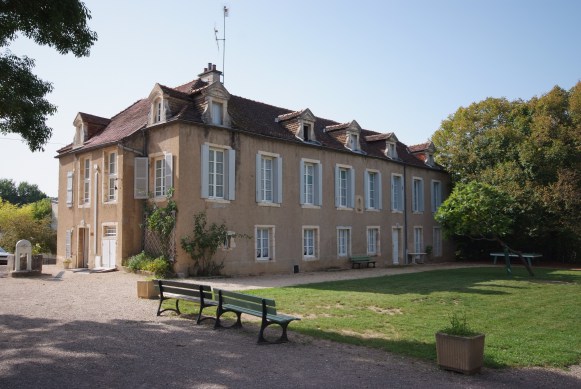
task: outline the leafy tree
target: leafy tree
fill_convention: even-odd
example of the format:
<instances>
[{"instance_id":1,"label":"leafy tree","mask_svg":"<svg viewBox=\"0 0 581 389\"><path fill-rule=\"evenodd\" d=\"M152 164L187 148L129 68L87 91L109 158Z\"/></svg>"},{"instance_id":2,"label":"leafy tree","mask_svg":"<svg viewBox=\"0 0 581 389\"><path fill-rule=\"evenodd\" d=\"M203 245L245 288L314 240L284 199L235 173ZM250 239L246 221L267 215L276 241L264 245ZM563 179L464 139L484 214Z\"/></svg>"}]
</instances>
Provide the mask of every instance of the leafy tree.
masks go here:
<instances>
[{"instance_id":1,"label":"leafy tree","mask_svg":"<svg viewBox=\"0 0 581 389\"><path fill-rule=\"evenodd\" d=\"M18 195L17 191L16 186L13 180L9 179L0 179L0 199L8 202L12 204L18 204Z\"/></svg>"},{"instance_id":2,"label":"leafy tree","mask_svg":"<svg viewBox=\"0 0 581 389\"><path fill-rule=\"evenodd\" d=\"M509 195L515 201L514 224L520 226L512 231L510 240L524 244L537 242L552 257L575 258L581 239L579 224L581 212L581 203L575 194L581 191L581 115L581 82L568 91L557 86L541 97L534 97L528 101L491 98L460 108L443 122L432 138L437 149L436 160L450 172L454 183L466 183L475 180L492 185Z\"/></svg>"},{"instance_id":3,"label":"leafy tree","mask_svg":"<svg viewBox=\"0 0 581 389\"><path fill-rule=\"evenodd\" d=\"M522 252L512 249L504 238L512 233L517 205L511 196L490 185L475 181L467 183L459 183L448 198L444 201L435 214L435 218L442 227L446 235L450 237L456 235L465 236L471 239L495 241L508 251L517 254L528 269L529 273L533 275L532 271L522 256Z\"/></svg>"},{"instance_id":4,"label":"leafy tree","mask_svg":"<svg viewBox=\"0 0 581 389\"><path fill-rule=\"evenodd\" d=\"M13 204L20 205L34 203L48 197L47 195L40 190L36 184L30 184L25 181L21 182L17 187L12 179L0 179L0 198ZM49 209L50 207L50 201L49 203Z\"/></svg>"},{"instance_id":5,"label":"leafy tree","mask_svg":"<svg viewBox=\"0 0 581 389\"><path fill-rule=\"evenodd\" d=\"M2 0L0 4L0 47L7 47L20 33L41 45L47 45L54 48L62 55L71 52L77 57L88 56L90 48L97 39L97 34L88 28L87 20L91 18L90 13L83 3L77 0L37 0L33 1L13 0ZM26 141L31 151L41 150L52 134L52 129L45 124L48 115L56 113L56 107L48 102L44 97L52 91L52 85L36 77L32 72L34 61L26 56L19 58L6 49L0 56L0 134L17 133Z\"/></svg>"},{"instance_id":6,"label":"leafy tree","mask_svg":"<svg viewBox=\"0 0 581 389\"><path fill-rule=\"evenodd\" d=\"M19 206L4 201L0 201L0 246L10 251L14 250L17 242L22 239L29 240L32 244L40 252L56 252L56 233L51 227L51 218L50 214L39 218L35 218L35 208L34 204ZM42 207L40 204L37 208Z\"/></svg>"}]
</instances>

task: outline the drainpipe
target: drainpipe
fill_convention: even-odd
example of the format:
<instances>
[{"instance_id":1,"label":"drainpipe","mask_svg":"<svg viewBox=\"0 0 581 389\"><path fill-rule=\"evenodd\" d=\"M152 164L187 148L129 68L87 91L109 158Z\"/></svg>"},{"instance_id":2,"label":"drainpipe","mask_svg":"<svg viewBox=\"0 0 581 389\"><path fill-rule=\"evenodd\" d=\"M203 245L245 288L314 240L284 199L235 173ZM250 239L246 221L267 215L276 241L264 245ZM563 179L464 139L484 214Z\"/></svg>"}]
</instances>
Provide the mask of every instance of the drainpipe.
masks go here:
<instances>
[{"instance_id":1,"label":"drainpipe","mask_svg":"<svg viewBox=\"0 0 581 389\"><path fill-rule=\"evenodd\" d=\"M404 216L404 264L407 264L408 258L408 222L407 199L407 184L406 165L404 162L403 166L404 170L403 177L403 182L404 192L403 190L404 198L404 210L403 208Z\"/></svg>"},{"instance_id":2,"label":"drainpipe","mask_svg":"<svg viewBox=\"0 0 581 389\"><path fill-rule=\"evenodd\" d=\"M98 188L99 168L98 164L94 164L95 176L94 192L93 211L93 232L94 236L93 243L93 251L96 262L97 256L97 239L99 234L97 229L98 223L97 219L98 217L98 207L99 203L98 198ZM98 265L95 262L95 266Z\"/></svg>"}]
</instances>

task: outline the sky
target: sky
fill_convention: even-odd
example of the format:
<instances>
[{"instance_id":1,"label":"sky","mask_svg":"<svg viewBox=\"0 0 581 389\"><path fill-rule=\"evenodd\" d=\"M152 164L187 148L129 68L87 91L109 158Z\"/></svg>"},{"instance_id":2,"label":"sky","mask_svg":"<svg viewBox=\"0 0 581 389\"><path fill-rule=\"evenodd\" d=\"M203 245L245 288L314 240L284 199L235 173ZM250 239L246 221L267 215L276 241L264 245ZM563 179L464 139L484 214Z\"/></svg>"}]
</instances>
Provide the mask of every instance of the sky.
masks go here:
<instances>
[{"instance_id":1,"label":"sky","mask_svg":"<svg viewBox=\"0 0 581 389\"><path fill-rule=\"evenodd\" d=\"M72 142L74 134L73 122L78 111L110 118L150 93L156 82L173 88L195 79L211 61L224 71L224 85L232 94L292 110L310 109L316 116L340 122L357 121L363 128L379 132L394 132L401 142L410 145L426 142L439 127L442 121L458 109L489 97L526 100L546 93L556 85L568 90L581 80L581 29L579 25L581 2L570 0L439 0L374 1L300 0L286 1L252 0L167 0L162 2L145 0L84 0L92 16L88 26L99 35L89 57L77 58L71 54L63 55L20 36L7 47L14 54L34 58L36 66L33 71L42 79L53 83L54 91L47 97L59 110L46 121L54 132L44 151L32 153L17 134L0 135L0 177L36 184L47 195L56 197L58 189L58 163L56 150ZM218 29L218 38L224 38L223 6L229 7L225 33L225 63L222 41L218 50L214 29Z\"/></svg>"}]
</instances>

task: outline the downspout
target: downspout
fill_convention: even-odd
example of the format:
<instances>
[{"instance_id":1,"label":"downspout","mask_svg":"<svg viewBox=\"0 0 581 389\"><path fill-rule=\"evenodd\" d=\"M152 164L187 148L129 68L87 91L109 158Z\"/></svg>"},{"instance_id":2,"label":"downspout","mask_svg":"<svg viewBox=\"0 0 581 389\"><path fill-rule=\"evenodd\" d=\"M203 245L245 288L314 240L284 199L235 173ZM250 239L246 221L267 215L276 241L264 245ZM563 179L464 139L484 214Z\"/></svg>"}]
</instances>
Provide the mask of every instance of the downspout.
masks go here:
<instances>
[{"instance_id":1,"label":"downspout","mask_svg":"<svg viewBox=\"0 0 581 389\"><path fill-rule=\"evenodd\" d=\"M144 226L142 231L141 238L141 247L144 251L145 247L145 236L146 234L145 229L146 223L145 208L145 204L143 204L142 213L142 225ZM145 157L148 157L148 152L147 154L148 146L148 137L146 132L147 128L148 127L143 127L142 129L143 145L143 149L141 155ZM149 180L149 166L148 168L148 182Z\"/></svg>"},{"instance_id":2,"label":"downspout","mask_svg":"<svg viewBox=\"0 0 581 389\"><path fill-rule=\"evenodd\" d=\"M93 219L93 232L94 236L93 243L93 250L95 261L95 268L97 265L97 240L99 235L97 230L98 222L97 217L98 219L98 207L99 203L98 198L98 189L99 183L98 179L99 175L99 168L98 164L94 164L95 174L94 196ZM99 267L101 264L99 262Z\"/></svg>"},{"instance_id":3,"label":"downspout","mask_svg":"<svg viewBox=\"0 0 581 389\"><path fill-rule=\"evenodd\" d=\"M404 205L403 209L404 215L404 260L403 258L404 264L407 264L408 258L408 223L407 200L407 194L406 165L404 162L403 166L404 170L403 178L403 182L404 192L403 190L404 198Z\"/></svg>"}]
</instances>

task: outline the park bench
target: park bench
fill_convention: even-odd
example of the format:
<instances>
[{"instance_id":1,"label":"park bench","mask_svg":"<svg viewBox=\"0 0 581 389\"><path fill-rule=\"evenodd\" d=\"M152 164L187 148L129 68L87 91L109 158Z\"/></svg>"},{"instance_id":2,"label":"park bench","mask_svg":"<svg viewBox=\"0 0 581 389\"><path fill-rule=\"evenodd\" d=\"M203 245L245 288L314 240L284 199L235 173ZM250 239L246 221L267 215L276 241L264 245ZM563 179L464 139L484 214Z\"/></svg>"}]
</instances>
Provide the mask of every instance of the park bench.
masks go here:
<instances>
[{"instance_id":1,"label":"park bench","mask_svg":"<svg viewBox=\"0 0 581 389\"><path fill-rule=\"evenodd\" d=\"M352 265L352 269L353 267L354 269L356 264L360 269L362 264L366 264L366 267L369 268L372 263L374 268L375 267L376 261L371 258L370 256L364 255L357 255L359 256L354 256L350 257L350 261Z\"/></svg>"},{"instance_id":2,"label":"park bench","mask_svg":"<svg viewBox=\"0 0 581 389\"><path fill-rule=\"evenodd\" d=\"M213 299L211 286L192 283L168 280L155 280L159 288L160 297L160 301L157 313L157 316L166 311L175 311L178 315L181 314L179 307L179 301L184 300L198 303L200 307L197 317L197 323L207 319L215 320L214 317L202 315L203 309L210 306L217 306L218 302ZM163 301L170 299L175 299L175 308L169 308L161 309Z\"/></svg>"},{"instance_id":3,"label":"park bench","mask_svg":"<svg viewBox=\"0 0 581 389\"><path fill-rule=\"evenodd\" d=\"M267 327L273 324L279 325L282 329L282 334L279 339L274 342L277 343L288 342L287 331L287 327L290 322L296 320L300 320L300 318L282 314L278 314L276 308L274 300L251 295L218 289L214 289L214 293L218 295L218 304L215 323L215 328L226 327L222 325L221 316L228 312L232 312L236 314L236 322L227 328L237 328L242 327L241 318L242 313L247 314L261 318L261 325L258 338L258 344L270 343L264 336L264 332Z\"/></svg>"}]
</instances>

